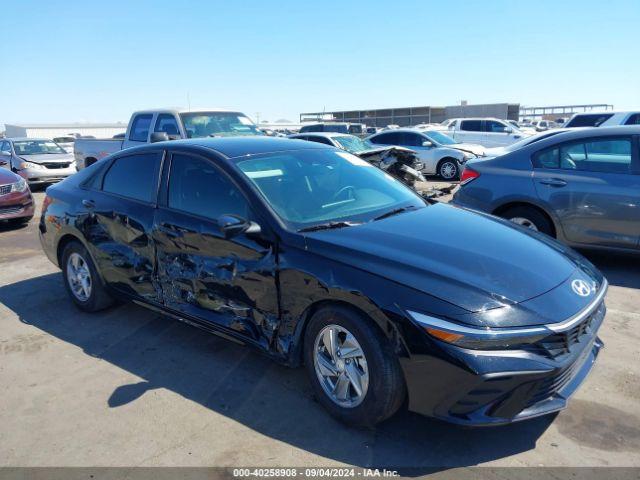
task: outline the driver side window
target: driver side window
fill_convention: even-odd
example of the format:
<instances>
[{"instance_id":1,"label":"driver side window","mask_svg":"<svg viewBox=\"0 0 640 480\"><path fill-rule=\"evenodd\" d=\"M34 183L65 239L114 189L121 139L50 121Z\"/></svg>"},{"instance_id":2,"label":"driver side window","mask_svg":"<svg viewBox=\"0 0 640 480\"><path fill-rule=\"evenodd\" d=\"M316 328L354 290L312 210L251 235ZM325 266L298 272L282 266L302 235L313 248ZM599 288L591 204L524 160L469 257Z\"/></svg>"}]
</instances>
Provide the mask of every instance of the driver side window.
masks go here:
<instances>
[{"instance_id":1,"label":"driver side window","mask_svg":"<svg viewBox=\"0 0 640 480\"><path fill-rule=\"evenodd\" d=\"M219 217L226 214L237 215L245 219L252 219L249 206L245 198L232 182L216 167L210 162L202 158L179 154L172 155L168 197L168 206L173 209L199 216L215 221Z\"/></svg>"}]
</instances>

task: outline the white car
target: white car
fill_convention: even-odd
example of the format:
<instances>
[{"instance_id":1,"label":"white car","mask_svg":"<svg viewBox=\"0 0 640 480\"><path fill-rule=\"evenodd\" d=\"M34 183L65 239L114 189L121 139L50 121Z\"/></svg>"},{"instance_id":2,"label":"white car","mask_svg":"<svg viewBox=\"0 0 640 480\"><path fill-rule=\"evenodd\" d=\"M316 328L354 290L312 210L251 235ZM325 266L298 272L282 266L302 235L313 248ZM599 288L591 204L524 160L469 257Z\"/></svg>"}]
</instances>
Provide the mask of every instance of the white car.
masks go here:
<instances>
[{"instance_id":1,"label":"white car","mask_svg":"<svg viewBox=\"0 0 640 480\"><path fill-rule=\"evenodd\" d=\"M424 166L422 173L429 175L436 174L446 180L454 180L459 178L461 167L467 160L478 157L470 149L466 151L462 148L457 148L460 144L453 141L449 137L434 130L418 130L410 128L400 128L381 132L366 138L371 144L389 146L401 146L415 151Z\"/></svg>"},{"instance_id":2,"label":"white car","mask_svg":"<svg viewBox=\"0 0 640 480\"><path fill-rule=\"evenodd\" d=\"M495 118L458 118L449 120L446 126L442 125L433 130L444 132L458 142L476 144L488 147L504 146L516 142L530 134L521 130L510 124L507 121Z\"/></svg>"},{"instance_id":3,"label":"white car","mask_svg":"<svg viewBox=\"0 0 640 480\"><path fill-rule=\"evenodd\" d=\"M564 126L568 128L583 127L603 127L610 126L633 125L640 125L640 111L604 111L602 112L587 112L574 114Z\"/></svg>"}]
</instances>

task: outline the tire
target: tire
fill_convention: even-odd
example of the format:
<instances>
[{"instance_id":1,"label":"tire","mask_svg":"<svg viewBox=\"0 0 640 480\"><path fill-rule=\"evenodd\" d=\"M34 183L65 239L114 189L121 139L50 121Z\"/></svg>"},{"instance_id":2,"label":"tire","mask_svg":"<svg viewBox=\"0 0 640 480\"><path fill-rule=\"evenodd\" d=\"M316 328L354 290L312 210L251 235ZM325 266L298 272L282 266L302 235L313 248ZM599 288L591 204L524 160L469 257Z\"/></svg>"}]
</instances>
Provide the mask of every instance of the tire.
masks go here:
<instances>
[{"instance_id":1,"label":"tire","mask_svg":"<svg viewBox=\"0 0 640 480\"><path fill-rule=\"evenodd\" d=\"M305 333L304 344L305 367L317 399L331 415L343 422L352 425L371 427L395 414L402 405L406 396L406 389L403 375L398 359L389 342L370 319L345 307L339 306L330 306L317 311L310 320ZM324 340L332 328L339 347L330 367L341 376L331 376L323 377L322 372L327 373L326 362L330 357ZM347 382L346 399L339 404L340 400L328 393L332 382L337 386L339 382ZM360 348L361 356L346 357L355 354L353 339ZM361 382L352 382L350 375L358 377ZM362 394L359 396L355 384L359 384ZM322 356L325 362L318 362L317 355Z\"/></svg>"},{"instance_id":2,"label":"tire","mask_svg":"<svg viewBox=\"0 0 640 480\"><path fill-rule=\"evenodd\" d=\"M81 310L87 312L94 312L105 309L113 304L114 300L107 292L101 281L96 268L90 256L84 246L77 241L73 241L66 245L63 251L61 265L64 284L69 296L75 305ZM76 267L75 270L81 272L81 276L88 280L88 288L81 288L82 282L78 280L78 275L76 275L74 285L71 284L70 277L74 277L73 270L70 269L75 262Z\"/></svg>"},{"instance_id":3,"label":"tire","mask_svg":"<svg viewBox=\"0 0 640 480\"><path fill-rule=\"evenodd\" d=\"M524 206L516 206L508 209L500 215L500 216L521 226L527 228L544 233L554 238L554 232L553 225L545 215L535 208Z\"/></svg>"},{"instance_id":4,"label":"tire","mask_svg":"<svg viewBox=\"0 0 640 480\"><path fill-rule=\"evenodd\" d=\"M457 180L460 178L460 168L459 164L457 160L453 158L443 158L439 163L437 169L438 175L443 179L448 181Z\"/></svg>"}]
</instances>

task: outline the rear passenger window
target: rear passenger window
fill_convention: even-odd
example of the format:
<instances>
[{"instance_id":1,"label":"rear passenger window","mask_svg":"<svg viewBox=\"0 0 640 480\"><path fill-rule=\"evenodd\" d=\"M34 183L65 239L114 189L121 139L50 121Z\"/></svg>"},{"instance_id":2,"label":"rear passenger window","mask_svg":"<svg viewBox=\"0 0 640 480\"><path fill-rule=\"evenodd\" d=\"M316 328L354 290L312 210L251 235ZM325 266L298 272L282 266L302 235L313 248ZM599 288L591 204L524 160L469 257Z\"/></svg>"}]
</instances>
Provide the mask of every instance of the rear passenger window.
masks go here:
<instances>
[{"instance_id":1,"label":"rear passenger window","mask_svg":"<svg viewBox=\"0 0 640 480\"><path fill-rule=\"evenodd\" d=\"M143 114L135 117L132 123L130 133L129 140L134 141L146 142L147 141L150 128L151 124L152 116L151 114Z\"/></svg>"},{"instance_id":2,"label":"rear passenger window","mask_svg":"<svg viewBox=\"0 0 640 480\"><path fill-rule=\"evenodd\" d=\"M400 145L400 134L396 132L390 132L388 133L384 133L376 136L370 139L371 142L375 144L399 145Z\"/></svg>"},{"instance_id":3,"label":"rear passenger window","mask_svg":"<svg viewBox=\"0 0 640 480\"><path fill-rule=\"evenodd\" d=\"M221 215L234 214L246 219L251 219L250 211L247 201L237 188L211 163L203 159L186 155L174 154L172 158L169 186L168 206L173 209L215 220Z\"/></svg>"},{"instance_id":4,"label":"rear passenger window","mask_svg":"<svg viewBox=\"0 0 640 480\"><path fill-rule=\"evenodd\" d=\"M105 174L102 189L102 191L145 202L150 203L155 202L160 166L160 161L161 157L159 153L150 153L146 154L133 155L117 158Z\"/></svg>"},{"instance_id":5,"label":"rear passenger window","mask_svg":"<svg viewBox=\"0 0 640 480\"><path fill-rule=\"evenodd\" d=\"M478 132L482 131L482 121L480 120L462 120L460 126L460 130L467 131L474 131Z\"/></svg>"},{"instance_id":6,"label":"rear passenger window","mask_svg":"<svg viewBox=\"0 0 640 480\"><path fill-rule=\"evenodd\" d=\"M631 162L631 138L599 138L586 141L567 143L555 148L536 153L533 157L533 163L535 168L560 168L564 170L570 170L609 173L629 173Z\"/></svg>"}]
</instances>

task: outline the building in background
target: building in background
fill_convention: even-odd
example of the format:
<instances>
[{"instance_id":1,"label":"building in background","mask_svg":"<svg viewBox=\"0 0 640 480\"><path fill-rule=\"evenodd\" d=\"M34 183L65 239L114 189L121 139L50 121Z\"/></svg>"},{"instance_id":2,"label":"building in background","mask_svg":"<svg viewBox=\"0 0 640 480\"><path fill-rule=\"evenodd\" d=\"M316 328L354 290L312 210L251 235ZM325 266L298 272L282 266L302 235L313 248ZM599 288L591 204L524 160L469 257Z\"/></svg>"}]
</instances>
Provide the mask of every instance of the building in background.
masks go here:
<instances>
[{"instance_id":1,"label":"building in background","mask_svg":"<svg viewBox=\"0 0 640 480\"><path fill-rule=\"evenodd\" d=\"M117 134L124 133L127 128L127 123L78 123L56 124L5 124L5 137L11 137L46 138L50 139L72 135L89 136L100 138L110 138Z\"/></svg>"},{"instance_id":2,"label":"building in background","mask_svg":"<svg viewBox=\"0 0 640 480\"><path fill-rule=\"evenodd\" d=\"M491 117L519 121L520 104L506 103L469 105L463 102L459 105L441 107L435 106L422 106L385 109L361 110L326 112L304 113L300 114L300 122L323 121L332 121L358 123L363 123L369 126L382 127L389 125L409 126L426 123L440 123L448 118L467 117Z\"/></svg>"}]
</instances>

